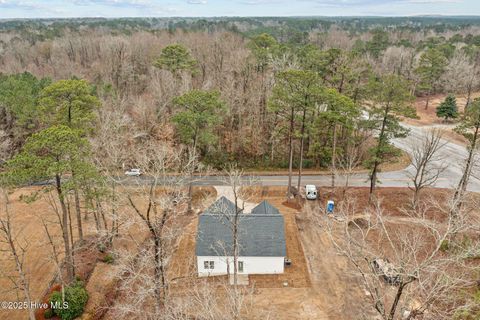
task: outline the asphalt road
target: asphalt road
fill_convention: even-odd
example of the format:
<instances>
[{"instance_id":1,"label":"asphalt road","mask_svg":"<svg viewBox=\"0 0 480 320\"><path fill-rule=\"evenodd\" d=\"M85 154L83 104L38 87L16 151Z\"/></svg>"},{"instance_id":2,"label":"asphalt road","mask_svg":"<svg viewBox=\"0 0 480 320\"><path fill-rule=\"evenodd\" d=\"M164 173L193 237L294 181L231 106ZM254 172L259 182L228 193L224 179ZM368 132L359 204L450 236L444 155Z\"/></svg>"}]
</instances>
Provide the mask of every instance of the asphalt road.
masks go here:
<instances>
[{"instance_id":1,"label":"asphalt road","mask_svg":"<svg viewBox=\"0 0 480 320\"><path fill-rule=\"evenodd\" d=\"M444 146L440 148L435 165L443 165L447 167L441 174L434 187L441 188L455 188L460 180L463 171L465 160L468 154L466 148L443 139L440 143ZM407 187L412 184L409 178L409 173L414 173L414 169L411 165L403 170L380 173L378 186L391 187ZM410 154L413 146L421 141L427 132L428 128L410 126L404 125L410 129L409 135L405 138L394 139L393 143L398 147ZM330 176L302 176L302 185L307 184L314 184L318 186L330 186ZM259 178L263 185L287 185L288 180L288 176L261 176ZM368 174L355 174L350 177L349 185L354 186L369 186ZM469 183L468 190L478 192L480 192L480 181L477 177L479 172L478 167L475 168ZM337 185L341 185L345 183L345 177L337 176ZM294 181L294 186L297 179L296 175Z\"/></svg>"},{"instance_id":2,"label":"asphalt road","mask_svg":"<svg viewBox=\"0 0 480 320\"><path fill-rule=\"evenodd\" d=\"M438 188L455 188L462 174L467 152L467 148L445 140L441 141L442 146L438 154L438 159L434 165L439 165L444 164L446 167L437 181L434 186ZM378 186L389 187L407 187L412 185L408 174L414 171L411 165L403 170L380 173ZM410 129L410 134L405 138L394 139L393 144L410 154L414 145L420 142L427 132L428 127L419 127L404 125ZM261 185L268 186L286 186L288 183L288 176L283 175L279 176L257 176L258 181ZM330 185L330 175L306 175L302 177L302 185L309 184L313 184L320 187ZM193 184L207 186L221 186L226 184L223 178L218 176L211 176L200 178ZM350 175L349 186L369 186L368 174L362 173ZM479 172L478 168L475 168L468 187L470 191L480 192L480 181L477 177ZM118 178L121 182L126 184L139 183L146 183L152 180L148 177L137 177L139 178L127 177ZM336 182L338 186L344 185L346 177L339 175ZM293 179L293 185L296 185L298 177L294 174Z\"/></svg>"}]
</instances>

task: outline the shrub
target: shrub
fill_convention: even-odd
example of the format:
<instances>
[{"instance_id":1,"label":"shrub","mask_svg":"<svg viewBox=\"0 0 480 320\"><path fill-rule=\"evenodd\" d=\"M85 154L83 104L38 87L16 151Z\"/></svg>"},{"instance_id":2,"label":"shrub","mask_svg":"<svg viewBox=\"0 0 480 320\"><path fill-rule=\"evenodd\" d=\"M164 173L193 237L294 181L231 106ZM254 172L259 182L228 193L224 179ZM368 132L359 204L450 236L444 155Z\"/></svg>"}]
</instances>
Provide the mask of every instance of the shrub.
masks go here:
<instances>
[{"instance_id":1,"label":"shrub","mask_svg":"<svg viewBox=\"0 0 480 320\"><path fill-rule=\"evenodd\" d=\"M53 309L49 309L45 310L44 314L44 318L47 319L49 319L53 317L54 316L54 312Z\"/></svg>"},{"instance_id":2,"label":"shrub","mask_svg":"<svg viewBox=\"0 0 480 320\"><path fill-rule=\"evenodd\" d=\"M105 255L102 261L105 263L110 264L112 264L114 262L114 258L112 254L108 253L110 254Z\"/></svg>"},{"instance_id":3,"label":"shrub","mask_svg":"<svg viewBox=\"0 0 480 320\"><path fill-rule=\"evenodd\" d=\"M437 108L436 113L438 118L444 118L446 122L449 118L454 119L458 118L458 110L455 96L451 95L448 95L445 100L445 101L440 104Z\"/></svg>"},{"instance_id":4,"label":"shrub","mask_svg":"<svg viewBox=\"0 0 480 320\"><path fill-rule=\"evenodd\" d=\"M50 298L50 303L55 304L60 307L53 310L53 312L63 320L71 320L81 315L88 300L88 294L84 287L82 282L76 281L70 286L65 288L65 302L69 305L62 309L63 304L61 292L54 292Z\"/></svg>"},{"instance_id":5,"label":"shrub","mask_svg":"<svg viewBox=\"0 0 480 320\"><path fill-rule=\"evenodd\" d=\"M100 252L103 253L105 252L107 248L105 244L102 242L100 243L98 243L97 247Z\"/></svg>"},{"instance_id":6,"label":"shrub","mask_svg":"<svg viewBox=\"0 0 480 320\"><path fill-rule=\"evenodd\" d=\"M443 240L440 245L440 250L444 252L448 251L450 247L450 244L448 240Z\"/></svg>"},{"instance_id":7,"label":"shrub","mask_svg":"<svg viewBox=\"0 0 480 320\"><path fill-rule=\"evenodd\" d=\"M469 299L469 303L462 307L457 310L456 311L453 317L454 320L476 320L480 319L480 290L477 290L472 296L470 301Z\"/></svg>"}]
</instances>

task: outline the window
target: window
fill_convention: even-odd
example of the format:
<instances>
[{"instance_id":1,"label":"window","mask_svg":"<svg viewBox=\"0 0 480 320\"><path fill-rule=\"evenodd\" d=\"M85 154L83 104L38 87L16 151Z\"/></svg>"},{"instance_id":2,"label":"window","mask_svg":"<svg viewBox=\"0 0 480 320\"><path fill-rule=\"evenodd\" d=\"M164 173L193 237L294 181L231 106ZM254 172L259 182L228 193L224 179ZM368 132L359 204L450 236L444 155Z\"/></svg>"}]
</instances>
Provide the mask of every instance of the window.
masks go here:
<instances>
[{"instance_id":1,"label":"window","mask_svg":"<svg viewBox=\"0 0 480 320\"><path fill-rule=\"evenodd\" d=\"M214 261L209 261L210 269L214 269Z\"/></svg>"},{"instance_id":2,"label":"window","mask_svg":"<svg viewBox=\"0 0 480 320\"><path fill-rule=\"evenodd\" d=\"M204 269L214 269L214 261L204 261Z\"/></svg>"},{"instance_id":3,"label":"window","mask_svg":"<svg viewBox=\"0 0 480 320\"><path fill-rule=\"evenodd\" d=\"M238 261L238 272L244 272L244 262L242 261Z\"/></svg>"}]
</instances>

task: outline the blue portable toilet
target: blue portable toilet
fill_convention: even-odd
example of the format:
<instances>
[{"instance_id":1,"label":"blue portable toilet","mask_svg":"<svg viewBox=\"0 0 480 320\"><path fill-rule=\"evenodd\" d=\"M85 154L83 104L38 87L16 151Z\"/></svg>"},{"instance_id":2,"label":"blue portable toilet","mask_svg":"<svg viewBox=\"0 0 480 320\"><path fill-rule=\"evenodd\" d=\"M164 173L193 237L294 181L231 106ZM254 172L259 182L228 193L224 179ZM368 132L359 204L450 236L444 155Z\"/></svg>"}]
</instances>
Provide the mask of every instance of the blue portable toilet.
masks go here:
<instances>
[{"instance_id":1,"label":"blue portable toilet","mask_svg":"<svg viewBox=\"0 0 480 320\"><path fill-rule=\"evenodd\" d=\"M334 210L334 207L335 205L333 200L329 200L327 203L327 209L326 207L327 214L332 214Z\"/></svg>"}]
</instances>

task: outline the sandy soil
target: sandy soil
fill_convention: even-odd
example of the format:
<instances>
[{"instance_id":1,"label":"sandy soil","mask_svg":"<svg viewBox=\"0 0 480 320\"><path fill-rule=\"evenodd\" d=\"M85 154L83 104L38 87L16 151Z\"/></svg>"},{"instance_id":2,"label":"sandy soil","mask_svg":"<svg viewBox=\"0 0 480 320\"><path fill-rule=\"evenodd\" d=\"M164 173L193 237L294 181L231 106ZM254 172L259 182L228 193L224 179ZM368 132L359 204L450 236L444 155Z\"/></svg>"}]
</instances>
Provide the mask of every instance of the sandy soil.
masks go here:
<instances>
[{"instance_id":1,"label":"sandy soil","mask_svg":"<svg viewBox=\"0 0 480 320\"><path fill-rule=\"evenodd\" d=\"M467 146L468 142L468 140L463 136L453 131L453 127L449 127L451 128L439 128L442 133L442 138L450 142L458 144L463 146Z\"/></svg>"},{"instance_id":2,"label":"sandy soil","mask_svg":"<svg viewBox=\"0 0 480 320\"><path fill-rule=\"evenodd\" d=\"M15 190L9 197L10 202L11 224L16 234L16 242L25 248L25 268L30 284L30 290L33 301L40 302L47 291L56 271L54 264L51 258L51 248L41 220L46 220L53 238L62 259L63 247L60 228L55 214L46 198L44 193L39 193L39 197L35 201L28 203L20 199L40 191L40 187L29 187ZM10 277L16 277L15 267L11 258L7 253L1 250L5 248L5 244L0 242L0 301L23 301L23 297L14 288ZM99 258L97 254L88 254L76 260L77 266L77 271L88 270L95 268ZM0 319L26 319L26 312L14 310L0 310ZM86 238L96 233L93 217L89 216L83 223L84 234ZM194 188L194 206L203 201L205 193L216 191L212 188L201 188L201 193ZM144 238L143 234L131 229L131 235L139 241ZM74 222L72 227L75 241L77 237L76 224ZM0 201L0 214L4 214L3 197ZM127 246L124 242L115 242L116 247ZM129 212L130 208L126 208L125 212ZM89 303L95 304L92 299ZM107 264L104 268L111 267Z\"/></svg>"},{"instance_id":3,"label":"sandy soil","mask_svg":"<svg viewBox=\"0 0 480 320\"><path fill-rule=\"evenodd\" d=\"M49 283L53 278L55 271L55 267L50 258L51 254L51 249L41 221L42 218L49 222L49 230L55 238L59 251L62 252L60 233L60 229L57 223L57 217L44 199L40 199L28 204L20 200L21 197L39 191L39 188L32 187L19 189L10 195L10 210L12 218L11 224L14 230L17 235L16 239L17 243L25 247L25 259L24 266L30 282L30 290L33 301L40 302L43 295L46 291ZM17 297L17 291L13 289L13 284L6 276L10 275L16 278L16 272L11 259L5 252L1 252L1 249L5 248L5 244L0 243L0 301L24 301L23 296ZM0 319L24 319L27 317L25 311L9 310L0 310ZM93 224L85 221L84 226L84 231L87 236L94 227ZM2 202L0 209L3 214L4 205ZM76 228L74 224L74 235L76 235Z\"/></svg>"},{"instance_id":4,"label":"sandy soil","mask_svg":"<svg viewBox=\"0 0 480 320\"><path fill-rule=\"evenodd\" d=\"M408 211L411 207L412 192L409 188L395 187L378 187L376 193L377 198L380 202L385 216L409 217ZM319 192L319 205L326 204L327 200L333 199L337 203L346 197L355 199L355 207L357 212L361 214L369 205L369 187L349 187L345 193L343 188L337 188L334 196L332 197L330 188L321 188ZM440 202L447 197L452 196L452 190L435 188L427 188L421 192L422 200L430 202L435 201ZM427 212L431 218L441 222L444 221L444 215L437 212L433 208Z\"/></svg>"},{"instance_id":5,"label":"sandy soil","mask_svg":"<svg viewBox=\"0 0 480 320\"><path fill-rule=\"evenodd\" d=\"M367 319L375 318L375 312L370 306L369 298L366 294L360 278L355 274L345 258L338 254L327 234L318 223L318 216L313 218L312 214L323 215L324 204L331 196L327 189L322 189L319 201L309 201L304 203L304 208L296 213L296 222L299 230L299 234L310 271L311 287L301 288L285 288L279 289L269 288L261 289L255 296L254 306L258 309L258 319L267 314L273 319L360 319L363 313ZM378 197L382 199L386 224L396 232L411 231L415 228L419 228L419 233L423 227L415 224L415 218L407 215L404 209L408 207L411 196L411 191L405 188L378 188ZM356 211L361 215L368 204L368 188L351 188L346 195L356 199ZM270 187L259 191L259 196L267 197L271 201L285 194L287 188L275 187ZM442 199L449 195L450 190L434 189L428 189L423 194L424 199ZM429 212L433 223L442 223L445 217L437 212ZM339 201L344 193L339 189L333 198ZM337 228L342 228L340 223Z\"/></svg>"},{"instance_id":6,"label":"sandy soil","mask_svg":"<svg viewBox=\"0 0 480 320\"><path fill-rule=\"evenodd\" d=\"M320 188L320 200L304 202L304 209L296 210L293 205L286 206L284 202L286 187L265 187L257 190L252 201L258 202L264 198L280 209L286 220L287 254L294 264L283 275L271 276L250 276L250 282L255 288L253 299L253 313L246 319L357 319L359 315L358 311L368 306L368 299L359 279L352 271L344 257L338 255L327 234L311 215L315 214L322 215L325 202L331 197L328 188ZM31 244L27 251L26 265L28 266L33 294L39 301L54 272L52 265L48 262L44 234L41 229L39 215L53 219L54 215L50 211L46 202L42 200L27 204L19 200L21 194L28 194L36 188L20 189L11 195L12 207L16 213L15 224L24 226L20 235L28 235L28 240ZM195 268L194 252L196 228L198 219L196 215L186 217L184 232L176 248L168 276L173 284L173 289L177 288L179 293L189 283L185 279L192 278ZM94 312L85 315L82 319L92 319L95 309L110 305L118 298L113 295L115 284L107 275L111 266L98 262L87 286L91 297L87 310ZM409 226L411 217L406 216L403 207L407 206L412 192L405 188L378 188L378 195L383 201L386 216L390 218L392 226ZM368 188L350 188L345 194L350 197L355 197L359 215L368 204ZM446 197L451 191L438 189L424 191L424 196L439 199ZM0 312L0 319L25 319L25 314L17 312ZM0 291L0 300L14 299L15 295L11 292ZM1 270L11 270L11 265L4 258L0 262ZM342 190L338 189L334 199L339 202L343 196ZM443 216L432 214L431 218L441 224ZM4 279L0 279L1 288L9 288L9 283ZM107 314L104 319L113 319ZM288 287L284 287L284 282L288 282ZM91 228L87 222L87 229Z\"/></svg>"},{"instance_id":7,"label":"sandy soil","mask_svg":"<svg viewBox=\"0 0 480 320\"><path fill-rule=\"evenodd\" d=\"M306 210L295 210L282 205L286 188L278 187L267 187L259 193L259 197L265 198L281 209L282 213L289 212L294 216L302 248L308 263L307 268L310 274L310 285L300 288L263 288L256 294L254 305L263 315L267 314L273 319L355 319L356 313L356 307L362 300L364 294L358 283L348 270L347 261L342 257L338 255L326 234L310 219L306 217ZM305 204L317 207L320 202L308 202Z\"/></svg>"}]
</instances>

